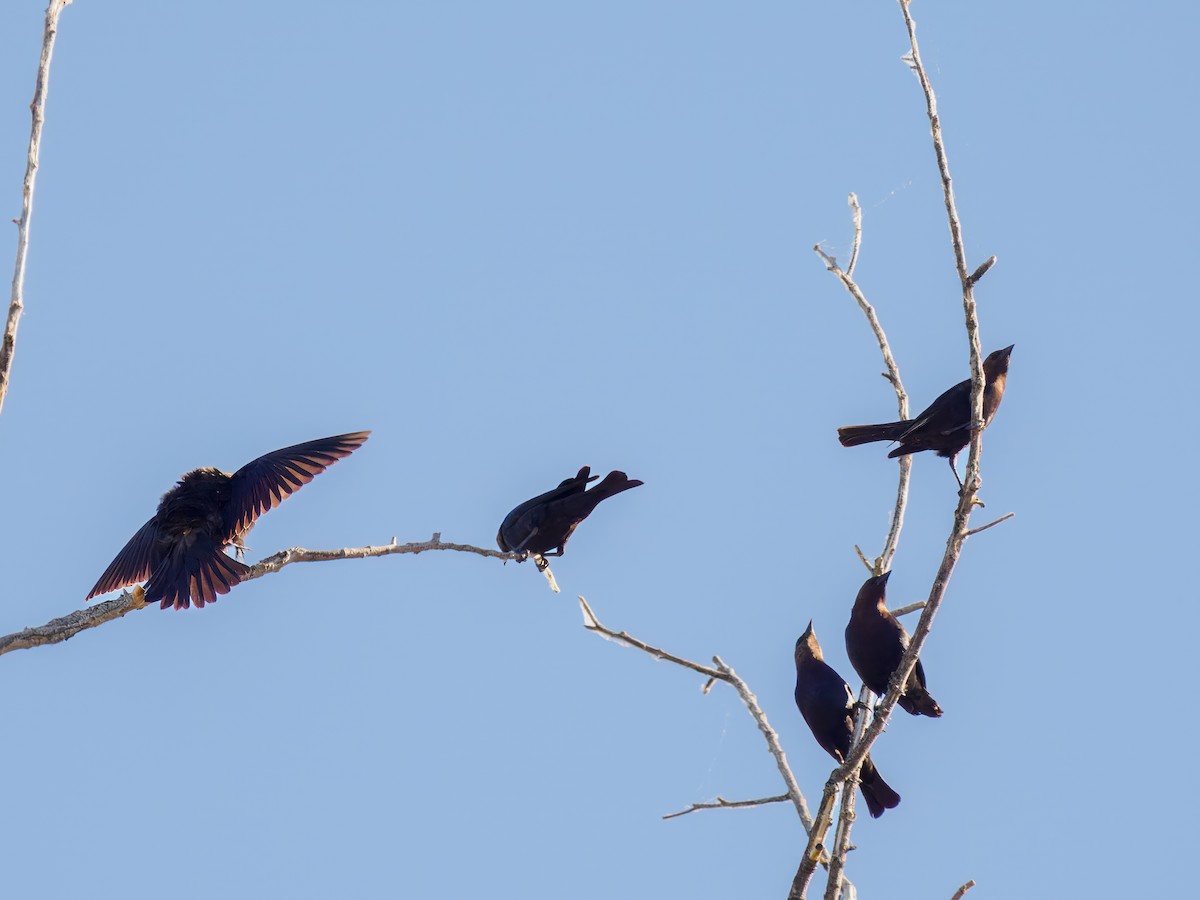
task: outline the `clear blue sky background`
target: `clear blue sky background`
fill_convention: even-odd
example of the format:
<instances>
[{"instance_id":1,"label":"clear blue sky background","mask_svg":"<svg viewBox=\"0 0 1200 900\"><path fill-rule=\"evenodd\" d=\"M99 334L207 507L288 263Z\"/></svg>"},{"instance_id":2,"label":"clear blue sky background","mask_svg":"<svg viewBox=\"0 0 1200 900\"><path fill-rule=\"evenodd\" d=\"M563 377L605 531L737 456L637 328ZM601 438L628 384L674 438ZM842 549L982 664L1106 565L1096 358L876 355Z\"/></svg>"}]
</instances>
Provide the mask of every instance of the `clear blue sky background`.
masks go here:
<instances>
[{"instance_id":1,"label":"clear blue sky background","mask_svg":"<svg viewBox=\"0 0 1200 900\"><path fill-rule=\"evenodd\" d=\"M587 464L645 480L582 525L555 571L564 594L553 596L533 568L451 553L289 567L196 612L140 612L61 644L0 659L5 797L0 839L10 897L785 897L804 837L790 807L660 818L695 801L777 794L783 787L761 737L730 689L700 695L701 678L585 633L574 597L584 593L604 622L702 662L720 653L755 689L811 802L832 768L793 707L792 644L811 616L834 666L850 676L840 635L864 572L852 545L879 552L895 486L885 447L840 448L836 425L891 418L895 405L865 320L809 248L818 241L845 262L851 231L845 195L858 192L867 229L858 275L887 327L916 409L967 372L967 345L927 123L895 3L79 3L65 11L52 76L27 290L12 389L0 418L2 633L69 613L183 470L206 464L232 469L269 450L319 436L371 427L372 441L259 522L250 559L293 545L321 548L443 537L488 547L505 512ZM1096 5L919 3L914 12L941 106L971 262L1000 257L978 291L986 350L1016 342L1008 395L985 444L982 522L1011 510L1017 518L970 541L923 658L943 719L897 718L874 754L904 803L878 821L860 818L849 870L863 897L945 897L973 877L976 897L1181 895L1194 885L1194 731L1184 698L1195 668L1194 407L1196 140L1195 4ZM17 216L43 4L27 0L0 11L0 189L5 219ZM917 457L909 516L890 588L896 605L927 593L950 525L955 488L943 460Z\"/></svg>"}]
</instances>

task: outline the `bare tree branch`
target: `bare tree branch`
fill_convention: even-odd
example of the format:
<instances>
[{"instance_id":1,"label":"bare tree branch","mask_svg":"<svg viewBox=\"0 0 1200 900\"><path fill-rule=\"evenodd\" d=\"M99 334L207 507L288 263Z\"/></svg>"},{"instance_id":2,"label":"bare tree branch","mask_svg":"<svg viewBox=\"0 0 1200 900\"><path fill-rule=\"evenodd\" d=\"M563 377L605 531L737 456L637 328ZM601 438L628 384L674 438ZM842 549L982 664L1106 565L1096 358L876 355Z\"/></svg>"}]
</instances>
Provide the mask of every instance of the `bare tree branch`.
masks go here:
<instances>
[{"instance_id":1,"label":"bare tree branch","mask_svg":"<svg viewBox=\"0 0 1200 900\"><path fill-rule=\"evenodd\" d=\"M910 8L910 0L898 0L909 35L911 48L909 62L917 76L924 94L937 163L942 184L956 266L962 288L965 324L969 343L972 378L972 436L967 471L944 554L923 612L899 665L893 675L882 703L876 707L874 720L860 741L853 745L847 759L831 779L856 772L874 742L882 732L920 653L945 594L968 531L967 526L980 483L979 468L983 426L982 410L984 381L976 304L974 299L972 276L967 272L961 225L954 201L952 185L935 96L921 58ZM839 856L844 855L844 843L838 843L831 852L830 881L835 881L835 866ZM838 833L838 841L849 841L849 827Z\"/></svg>"},{"instance_id":2,"label":"bare tree branch","mask_svg":"<svg viewBox=\"0 0 1200 900\"><path fill-rule=\"evenodd\" d=\"M964 537L968 537L986 530L1016 516L1014 512L1009 512L1003 516L985 525L965 531Z\"/></svg>"},{"instance_id":3,"label":"bare tree branch","mask_svg":"<svg viewBox=\"0 0 1200 900\"><path fill-rule=\"evenodd\" d=\"M21 216L14 221L18 228L17 248L10 302L2 340L0 344L0 408L1 410L9 387L19 321L24 308L23 291L28 255L29 230L44 119L50 65L58 28L58 20L63 9L73 0L51 0L46 10L42 48L36 78L34 96L31 104L32 124L27 156L27 165L23 184Z\"/></svg>"},{"instance_id":4,"label":"bare tree branch","mask_svg":"<svg viewBox=\"0 0 1200 900\"><path fill-rule=\"evenodd\" d=\"M971 287L974 287L988 270L997 263L997 257L993 255L978 267L969 277L968 282Z\"/></svg>"},{"instance_id":5,"label":"bare tree branch","mask_svg":"<svg viewBox=\"0 0 1200 900\"><path fill-rule=\"evenodd\" d=\"M898 0L910 39L911 50L907 60L917 76L925 98L935 155L942 184L956 267L962 289L965 326L968 338L971 368L972 435L967 470L946 549L920 619L899 666L893 674L883 701L875 708L875 719L859 740L858 730L865 714L856 715L856 735L848 758L831 776L818 809L818 828L810 832L809 846L793 884L792 897L803 898L814 867L811 857L815 846L819 846L829 819L825 809L830 808L839 780L855 777L873 742L881 734L928 635L967 536L972 533L967 527L980 484L979 465L982 444L984 375L976 305L973 294L974 284L996 263L993 256L971 274L967 272L965 252L935 95L922 62L908 0ZM843 796L844 829L840 821L830 858L830 873L826 897L838 895L853 813ZM849 277L836 269L836 263L829 266L850 290ZM828 264L834 262L818 250ZM889 366L888 379L894 377Z\"/></svg>"},{"instance_id":6,"label":"bare tree branch","mask_svg":"<svg viewBox=\"0 0 1200 900\"><path fill-rule=\"evenodd\" d=\"M861 247L862 237L862 211L855 192L850 192L848 196L848 204L852 211L853 236L851 257L846 269L846 277L852 277Z\"/></svg>"},{"instance_id":7,"label":"bare tree branch","mask_svg":"<svg viewBox=\"0 0 1200 900\"><path fill-rule=\"evenodd\" d=\"M923 609L926 605L925 601L917 601L912 603L890 610L893 616L898 617Z\"/></svg>"},{"instance_id":8,"label":"bare tree branch","mask_svg":"<svg viewBox=\"0 0 1200 900\"><path fill-rule=\"evenodd\" d=\"M440 533L434 533L429 541L398 544L395 539L388 545L328 550L311 550L295 547L280 551L256 563L243 578L243 582L272 574L293 563L318 562L347 559L357 559L440 550L467 552L498 559L520 561L525 555L497 551L472 545L442 542ZM134 592L125 591L117 598L99 603L53 620L42 626L27 628L19 632L0 637L0 655L16 650L62 642L83 631L122 617L144 605Z\"/></svg>"},{"instance_id":9,"label":"bare tree branch","mask_svg":"<svg viewBox=\"0 0 1200 900\"><path fill-rule=\"evenodd\" d=\"M972 888L976 885L976 882L972 879L961 885L950 900L959 900Z\"/></svg>"},{"instance_id":10,"label":"bare tree branch","mask_svg":"<svg viewBox=\"0 0 1200 900\"><path fill-rule=\"evenodd\" d=\"M635 638L623 631L617 632L606 627L600 622L583 596L578 597L583 616L585 628L617 643L641 650L660 660L667 661L707 676L713 680L729 681L727 676L721 671L680 657Z\"/></svg>"},{"instance_id":11,"label":"bare tree branch","mask_svg":"<svg viewBox=\"0 0 1200 900\"><path fill-rule=\"evenodd\" d=\"M830 855L830 874L827 884L827 897L836 898L845 879L843 869L850 824L854 817L854 786L857 782L859 765L850 768L840 767L827 781L818 810L815 828L809 829L809 839L788 896L794 900L805 897L808 883L822 855L824 837L832 821L832 809L844 780L850 787L841 791L842 809L835 838L834 853ZM884 376L895 390L900 420L909 419L908 397L885 332L874 309L849 273L861 245L862 215L855 193L850 193L849 203L853 212L854 240L851 268L843 272L834 259L826 254L818 246L813 249L854 298L867 318L883 356L886 369ZM874 576L889 570L897 548L906 509L911 475L911 456L901 456L896 499L891 523L882 554L871 564L856 543L855 551ZM860 702L855 716L852 746L861 739L865 730L873 694L864 684L860 689Z\"/></svg>"},{"instance_id":12,"label":"bare tree branch","mask_svg":"<svg viewBox=\"0 0 1200 900\"><path fill-rule=\"evenodd\" d=\"M717 668L725 674L727 680L735 689L763 734L791 797L806 832L812 829L813 821L805 799L786 760L786 756L773 729L758 704L757 699L742 679L718 657L714 656L713 661Z\"/></svg>"},{"instance_id":13,"label":"bare tree branch","mask_svg":"<svg viewBox=\"0 0 1200 900\"><path fill-rule=\"evenodd\" d=\"M829 271L835 275L855 300L867 319L882 353L886 369L882 376L891 384L896 394L899 420L909 419L908 397L903 385L898 365L893 355L885 332L874 309L848 271L841 270L834 258L826 254L818 245L813 248L825 263ZM898 544L906 508L912 462L910 456L901 456L899 462L899 477L896 500L891 524L883 550L873 564L868 563L861 550L855 545L860 557L874 574L880 574L889 569ZM855 193L850 193L849 198L853 212L855 236L852 260L856 260L861 241L862 215Z\"/></svg>"},{"instance_id":14,"label":"bare tree branch","mask_svg":"<svg viewBox=\"0 0 1200 900\"><path fill-rule=\"evenodd\" d=\"M688 808L678 812L667 814L661 817L665 820L680 817L696 811L711 809L727 809L755 807L780 802L790 801L791 797L787 794L742 801L728 801L718 795L715 802L707 803L694 803Z\"/></svg>"},{"instance_id":15,"label":"bare tree branch","mask_svg":"<svg viewBox=\"0 0 1200 900\"><path fill-rule=\"evenodd\" d=\"M735 690L762 733L775 760L788 791L787 797L792 800L806 832L812 827L812 819L805 800L791 771L775 731L770 725L754 694L736 672L718 657L713 656L714 669L675 655L631 636L623 631L617 632L601 624L584 597L580 596L579 600L584 619L584 627L606 638L643 651L658 659L668 661L708 676L710 680L719 680L730 684Z\"/></svg>"}]
</instances>

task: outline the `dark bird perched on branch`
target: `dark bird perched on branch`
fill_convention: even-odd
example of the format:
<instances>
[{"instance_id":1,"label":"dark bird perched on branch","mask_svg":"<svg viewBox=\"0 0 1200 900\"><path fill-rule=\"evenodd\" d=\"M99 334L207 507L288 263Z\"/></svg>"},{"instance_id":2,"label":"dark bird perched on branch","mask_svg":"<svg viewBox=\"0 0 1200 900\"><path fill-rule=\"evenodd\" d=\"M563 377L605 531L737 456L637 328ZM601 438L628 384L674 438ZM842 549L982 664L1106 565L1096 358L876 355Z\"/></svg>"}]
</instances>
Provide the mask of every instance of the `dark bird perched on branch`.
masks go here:
<instances>
[{"instance_id":1,"label":"dark bird perched on branch","mask_svg":"<svg viewBox=\"0 0 1200 900\"><path fill-rule=\"evenodd\" d=\"M870 578L863 584L854 602L850 620L845 632L847 654L855 670L870 689L882 697L909 644L910 638L905 628L885 606L886 586L890 572ZM899 696L898 704L910 714L940 717L943 712L926 689L926 682L922 664L918 659L906 682L904 692Z\"/></svg>"},{"instance_id":2,"label":"dark bird perched on branch","mask_svg":"<svg viewBox=\"0 0 1200 900\"><path fill-rule=\"evenodd\" d=\"M240 582L250 568L225 554L226 547L233 546L241 557L245 538L258 516L271 509L338 460L348 456L368 439L369 430L315 440L273 451L245 465L231 475L215 468L201 468L185 473L177 484L163 495L155 514L126 544L90 592L87 599L145 580L145 603L161 602L161 607L188 608L191 601L201 608Z\"/></svg>"},{"instance_id":3,"label":"dark bird perched on branch","mask_svg":"<svg viewBox=\"0 0 1200 900\"><path fill-rule=\"evenodd\" d=\"M961 486L955 463L957 455L970 441L971 412L970 407L971 381L967 379L953 386L938 397L914 419L888 423L842 427L838 429L839 442L846 447L880 441L895 441L900 443L887 456L893 458L926 450L935 450L938 456L949 459L950 466ZM1011 352L1015 344L989 354L983 363L985 382L983 402L983 419L985 428L990 424L1000 404L1005 388Z\"/></svg>"},{"instance_id":4,"label":"dark bird perched on branch","mask_svg":"<svg viewBox=\"0 0 1200 900\"><path fill-rule=\"evenodd\" d=\"M504 518L497 536L497 543L503 551L516 553L523 552L545 556L561 556L566 544L576 527L604 500L626 490L642 485L642 481L629 479L623 471L612 471L598 484L588 490L585 485L599 477L590 475L590 467L584 465L574 477L565 479L554 489L520 504Z\"/></svg>"},{"instance_id":5,"label":"dark bird perched on branch","mask_svg":"<svg viewBox=\"0 0 1200 900\"><path fill-rule=\"evenodd\" d=\"M825 662L811 623L795 644L796 685L794 697L798 708L820 746L841 764L848 757L853 733L854 696L850 687L834 669ZM861 790L871 816L877 818L900 803L901 797L881 777L868 755L861 766L859 777Z\"/></svg>"}]
</instances>

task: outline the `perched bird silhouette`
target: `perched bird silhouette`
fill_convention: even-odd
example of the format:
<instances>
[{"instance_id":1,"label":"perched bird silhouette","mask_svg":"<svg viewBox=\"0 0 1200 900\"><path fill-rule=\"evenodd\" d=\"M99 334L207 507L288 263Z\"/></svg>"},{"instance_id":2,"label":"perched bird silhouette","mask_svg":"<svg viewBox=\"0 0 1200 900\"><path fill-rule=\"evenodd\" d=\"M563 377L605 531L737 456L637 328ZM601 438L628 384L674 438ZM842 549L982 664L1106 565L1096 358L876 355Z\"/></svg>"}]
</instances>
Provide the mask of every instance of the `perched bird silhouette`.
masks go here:
<instances>
[{"instance_id":1,"label":"perched bird silhouette","mask_svg":"<svg viewBox=\"0 0 1200 900\"><path fill-rule=\"evenodd\" d=\"M604 500L626 490L642 485L642 481L629 479L623 471L612 471L598 484L588 490L585 485L599 477L590 475L590 467L584 465L574 477L565 479L554 489L522 503L508 513L501 525L497 537L498 546L505 552L526 552L543 556L561 556L566 544L576 527Z\"/></svg>"},{"instance_id":2,"label":"perched bird silhouette","mask_svg":"<svg viewBox=\"0 0 1200 900\"><path fill-rule=\"evenodd\" d=\"M886 586L891 571L866 580L857 595L845 633L847 654L855 670L870 689L880 696L886 693L888 682L898 666L910 640L907 630L885 606ZM906 682L904 690L897 703L910 714L940 717L943 711L928 692L922 662L918 659Z\"/></svg>"},{"instance_id":3,"label":"perched bird silhouette","mask_svg":"<svg viewBox=\"0 0 1200 900\"><path fill-rule=\"evenodd\" d=\"M970 441L970 404L971 380L967 379L955 385L939 396L914 419L870 425L845 426L838 429L839 442L846 447L880 441L895 441L900 443L887 456L893 458L926 450L933 450L941 457L948 458L952 470L961 487L962 483L956 468L957 455ZM1000 404L1005 388L1010 356L1015 344L989 354L983 363L985 382L983 402L983 419L985 428L990 424Z\"/></svg>"},{"instance_id":4,"label":"perched bird silhouette","mask_svg":"<svg viewBox=\"0 0 1200 900\"><path fill-rule=\"evenodd\" d=\"M794 697L798 708L820 746L840 763L848 756L852 739L854 695L850 687L836 671L826 663L810 621L808 627L795 644L796 685ZM877 818L900 803L901 797L883 780L868 754L860 769L860 787L871 816Z\"/></svg>"},{"instance_id":5,"label":"perched bird silhouette","mask_svg":"<svg viewBox=\"0 0 1200 900\"><path fill-rule=\"evenodd\" d=\"M368 439L369 430L315 440L273 451L245 465L231 475L216 468L201 468L185 473L174 487L164 494L155 514L129 541L98 580L87 599L145 580L145 603L161 602L161 608L187 609L191 601L200 608L240 582L250 569L224 553L232 545L241 557L245 538L258 516L271 509L338 460L348 456Z\"/></svg>"}]
</instances>

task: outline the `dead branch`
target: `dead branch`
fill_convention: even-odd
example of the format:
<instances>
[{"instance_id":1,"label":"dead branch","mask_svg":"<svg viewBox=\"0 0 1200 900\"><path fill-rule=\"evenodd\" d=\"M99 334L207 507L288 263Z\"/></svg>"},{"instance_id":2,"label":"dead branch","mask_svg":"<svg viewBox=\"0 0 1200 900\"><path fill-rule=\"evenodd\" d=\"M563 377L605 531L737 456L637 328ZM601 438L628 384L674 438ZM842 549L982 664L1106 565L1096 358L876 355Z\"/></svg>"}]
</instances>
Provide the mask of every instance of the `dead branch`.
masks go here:
<instances>
[{"instance_id":1,"label":"dead branch","mask_svg":"<svg viewBox=\"0 0 1200 900\"><path fill-rule=\"evenodd\" d=\"M785 802L792 799L788 794L741 801L728 801L718 795L714 802L706 803L695 803L686 809L673 813L667 814L661 817L665 820L680 817L696 811L711 809L727 809L755 807L780 802Z\"/></svg>"},{"instance_id":2,"label":"dead branch","mask_svg":"<svg viewBox=\"0 0 1200 900\"><path fill-rule=\"evenodd\" d=\"M37 71L34 95L31 104L32 123L27 155L27 165L23 185L21 215L14 221L18 228L17 250L8 312L3 337L0 341L0 409L2 409L10 381L19 321L24 308L23 290L28 256L29 231L44 120L50 66L58 28L58 20L63 10L73 0L51 0L46 11L41 54Z\"/></svg>"},{"instance_id":3,"label":"dead branch","mask_svg":"<svg viewBox=\"0 0 1200 900\"><path fill-rule=\"evenodd\" d=\"M464 544L442 542L440 533L434 533L429 541L398 544L394 539L389 545L327 550L311 550L295 547L280 551L258 562L242 580L248 581L272 574L293 563L320 562L348 559L359 559L400 554L417 554L428 551L446 550L470 553L503 560L522 560L524 555L503 552ZM125 591L119 597L77 610L40 626L27 628L19 632L0 637L0 655L15 650L63 642L83 631L122 617L143 605L133 592Z\"/></svg>"}]
</instances>

